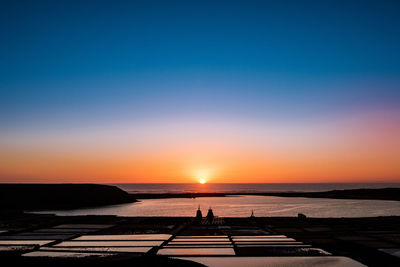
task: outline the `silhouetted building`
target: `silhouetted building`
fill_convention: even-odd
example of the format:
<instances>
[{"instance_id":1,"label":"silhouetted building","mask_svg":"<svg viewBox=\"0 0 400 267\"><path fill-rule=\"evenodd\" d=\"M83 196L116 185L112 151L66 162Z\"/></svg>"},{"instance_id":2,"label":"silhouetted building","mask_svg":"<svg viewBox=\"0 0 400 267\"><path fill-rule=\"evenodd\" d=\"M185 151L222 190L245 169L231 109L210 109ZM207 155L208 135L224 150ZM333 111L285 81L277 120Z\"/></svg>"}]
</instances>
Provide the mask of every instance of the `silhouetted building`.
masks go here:
<instances>
[{"instance_id":1,"label":"silhouetted building","mask_svg":"<svg viewBox=\"0 0 400 267\"><path fill-rule=\"evenodd\" d=\"M202 213L200 209L200 205L199 204L198 209L196 213L196 218L197 220L201 220L202 218Z\"/></svg>"},{"instance_id":2,"label":"silhouetted building","mask_svg":"<svg viewBox=\"0 0 400 267\"><path fill-rule=\"evenodd\" d=\"M211 207L210 207L208 211L207 216L208 221L212 221L214 219L214 215L212 210Z\"/></svg>"}]
</instances>

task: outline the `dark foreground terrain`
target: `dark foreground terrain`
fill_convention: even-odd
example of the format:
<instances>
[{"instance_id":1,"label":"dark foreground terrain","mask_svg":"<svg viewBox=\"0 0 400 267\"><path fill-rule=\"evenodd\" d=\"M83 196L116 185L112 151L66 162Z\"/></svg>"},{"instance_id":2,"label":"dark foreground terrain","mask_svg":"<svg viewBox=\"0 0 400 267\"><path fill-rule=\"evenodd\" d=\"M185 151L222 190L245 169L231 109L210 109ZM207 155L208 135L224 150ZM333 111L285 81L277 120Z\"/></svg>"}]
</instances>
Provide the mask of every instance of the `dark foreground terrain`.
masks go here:
<instances>
[{"instance_id":1,"label":"dark foreground terrain","mask_svg":"<svg viewBox=\"0 0 400 267\"><path fill-rule=\"evenodd\" d=\"M400 266L400 258L390 254L392 251L400 248L400 217L354 218L307 218L285 217L235 218L217 218L211 223L196 221L194 217L127 217L105 216L79 216L67 217L48 215L22 214L3 215L0 220L0 230L5 232L0 233L0 240L25 238L29 237L37 239L57 235L55 243L73 239L91 229L64 229L73 225L86 228L101 225L102 227L96 230L95 235L148 234L171 234L171 239L178 235L183 236L192 236L197 235L206 236L225 235L229 237L240 235L252 236L268 234L273 235L284 235L306 245L321 249L335 256L346 256L369 266ZM17 250L9 251L0 251L0 261L3 266L10 266L19 263L29 266L38 264L42 266L79 266L96 264L102 266L202 266L197 263L179 260L157 255L157 247L144 254L133 254L127 253L112 257L104 258L65 259L47 258L36 258L20 257L25 253L39 250L37 246L28 246ZM285 256L312 256L320 251L303 252L286 250L273 250L266 248L251 248L234 245L236 257ZM309 253L304 255L300 253Z\"/></svg>"}]
</instances>

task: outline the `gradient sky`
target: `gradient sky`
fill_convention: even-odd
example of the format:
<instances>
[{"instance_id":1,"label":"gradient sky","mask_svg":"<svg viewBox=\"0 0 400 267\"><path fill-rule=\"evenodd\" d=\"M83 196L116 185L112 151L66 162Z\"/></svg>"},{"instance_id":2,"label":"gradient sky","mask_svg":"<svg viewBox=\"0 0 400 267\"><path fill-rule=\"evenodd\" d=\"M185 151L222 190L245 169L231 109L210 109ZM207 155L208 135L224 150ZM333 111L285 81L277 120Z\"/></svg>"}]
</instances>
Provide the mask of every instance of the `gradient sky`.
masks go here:
<instances>
[{"instance_id":1,"label":"gradient sky","mask_svg":"<svg viewBox=\"0 0 400 267\"><path fill-rule=\"evenodd\" d=\"M215 182L400 182L400 1L181 1L12 1L0 1L0 182L195 182L200 179Z\"/></svg>"}]
</instances>

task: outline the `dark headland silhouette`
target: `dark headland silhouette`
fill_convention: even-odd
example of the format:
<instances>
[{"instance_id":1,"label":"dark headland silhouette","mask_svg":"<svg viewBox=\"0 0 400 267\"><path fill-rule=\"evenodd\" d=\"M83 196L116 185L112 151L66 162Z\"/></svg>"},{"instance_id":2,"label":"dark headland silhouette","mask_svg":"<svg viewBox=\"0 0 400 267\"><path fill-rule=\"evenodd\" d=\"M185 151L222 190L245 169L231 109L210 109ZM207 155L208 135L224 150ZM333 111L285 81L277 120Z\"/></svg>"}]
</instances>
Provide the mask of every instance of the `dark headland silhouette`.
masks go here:
<instances>
[{"instance_id":1,"label":"dark headland silhouette","mask_svg":"<svg viewBox=\"0 0 400 267\"><path fill-rule=\"evenodd\" d=\"M14 210L19 209L24 210L47 209L70 209L108 205L135 202L136 200L133 196L115 186L92 184L0 184L0 206L1 210Z\"/></svg>"}]
</instances>

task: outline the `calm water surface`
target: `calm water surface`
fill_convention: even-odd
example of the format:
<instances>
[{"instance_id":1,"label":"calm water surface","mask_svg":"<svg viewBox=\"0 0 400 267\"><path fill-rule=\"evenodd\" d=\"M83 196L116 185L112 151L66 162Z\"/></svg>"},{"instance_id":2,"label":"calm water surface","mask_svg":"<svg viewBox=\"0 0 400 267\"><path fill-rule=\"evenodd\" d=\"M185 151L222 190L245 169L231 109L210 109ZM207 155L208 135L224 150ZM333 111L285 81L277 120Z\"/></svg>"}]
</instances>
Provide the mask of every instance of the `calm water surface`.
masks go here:
<instances>
[{"instance_id":1,"label":"calm water surface","mask_svg":"<svg viewBox=\"0 0 400 267\"><path fill-rule=\"evenodd\" d=\"M127 183L125 184L112 184L129 193L174 193L197 192L227 192L234 193L243 192L247 193L262 192L285 192L296 191L298 192L303 191L311 192L349 189L372 188L400 187L400 183L246 183L208 183L204 184L194 183L151 183L131 184Z\"/></svg>"},{"instance_id":2,"label":"calm water surface","mask_svg":"<svg viewBox=\"0 0 400 267\"><path fill-rule=\"evenodd\" d=\"M227 197L209 197L190 199L181 198L161 199L146 199L139 202L119 205L114 205L96 208L58 211L48 211L40 213L54 213L58 215L65 215L69 216L78 215L107 215L130 216L194 216L197 208L200 204L204 216L208 208L212 207L215 215L225 217L248 217L253 209L256 216L297 216L298 213L303 213L310 217L364 217L387 216L395 215L400 216L400 202L396 201L370 200L317 199L318 198L294 198L263 196L229 196Z\"/></svg>"}]
</instances>

